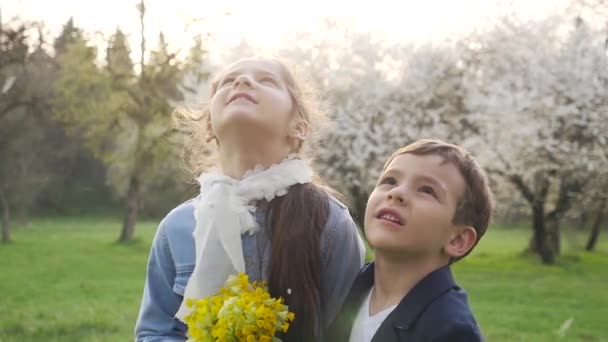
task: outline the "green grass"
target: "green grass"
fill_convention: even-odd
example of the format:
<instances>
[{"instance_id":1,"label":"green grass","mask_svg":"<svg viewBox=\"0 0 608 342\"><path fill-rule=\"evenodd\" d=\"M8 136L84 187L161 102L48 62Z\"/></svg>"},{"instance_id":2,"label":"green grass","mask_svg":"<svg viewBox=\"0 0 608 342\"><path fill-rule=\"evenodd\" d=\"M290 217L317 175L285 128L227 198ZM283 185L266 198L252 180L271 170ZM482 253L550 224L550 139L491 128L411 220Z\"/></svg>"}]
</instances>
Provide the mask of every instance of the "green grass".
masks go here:
<instances>
[{"instance_id":1,"label":"green grass","mask_svg":"<svg viewBox=\"0 0 608 342\"><path fill-rule=\"evenodd\" d=\"M118 220L86 218L56 218L35 220L30 227L19 227L13 232L14 243L0 246L0 341L132 341L132 332L139 306L150 242L156 228L156 223L142 223L137 226L139 240L129 245L115 244L120 225ZM564 237L565 254L556 266L548 267L521 253L529 238L529 231L521 229L491 229L471 256L455 265L454 270L459 283L468 290L473 309L488 341L608 341L608 236L601 236L599 250L594 253L577 252L586 236L573 234ZM562 324L570 318L575 319L564 337L558 338L557 332Z\"/></svg>"},{"instance_id":2,"label":"green grass","mask_svg":"<svg viewBox=\"0 0 608 342\"><path fill-rule=\"evenodd\" d=\"M526 245L529 235L528 230L503 230L495 229L488 232L476 250L469 256L454 266L455 275L460 284L468 291L473 310L488 341L608 341L608 245L604 236L598 252L592 253L581 252L570 245L580 245L585 236L569 236L569 242L563 243L567 247L557 265L549 267L541 264L536 258L523 255L522 250ZM557 332L565 321L571 318L573 323L563 338L558 338Z\"/></svg>"},{"instance_id":3,"label":"green grass","mask_svg":"<svg viewBox=\"0 0 608 342\"><path fill-rule=\"evenodd\" d=\"M0 318L0 341L131 341L133 327L138 311L145 274L145 268L150 243L157 225L146 223L137 225L139 240L127 245L116 244L120 227L119 220L95 219L80 219L60 219L36 220L30 227L17 229L13 234L14 242L8 245L0 245L0 272L2 276L0 284Z\"/></svg>"}]
</instances>

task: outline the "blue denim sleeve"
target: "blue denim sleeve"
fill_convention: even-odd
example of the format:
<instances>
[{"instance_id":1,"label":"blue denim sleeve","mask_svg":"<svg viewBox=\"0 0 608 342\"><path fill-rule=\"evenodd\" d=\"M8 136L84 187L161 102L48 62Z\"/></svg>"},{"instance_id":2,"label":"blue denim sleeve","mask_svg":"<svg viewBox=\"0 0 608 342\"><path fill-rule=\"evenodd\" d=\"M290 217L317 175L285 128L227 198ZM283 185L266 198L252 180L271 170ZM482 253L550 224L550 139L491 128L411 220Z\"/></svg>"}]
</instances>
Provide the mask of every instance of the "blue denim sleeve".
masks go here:
<instances>
[{"instance_id":1,"label":"blue denim sleeve","mask_svg":"<svg viewBox=\"0 0 608 342\"><path fill-rule=\"evenodd\" d=\"M183 299L173 291L176 274L175 266L169 246L166 229L165 220L160 224L155 236L149 258L146 279L142 301L138 318L135 329L135 342L178 341L182 342L186 340L186 326L174 317Z\"/></svg>"},{"instance_id":2,"label":"blue denim sleeve","mask_svg":"<svg viewBox=\"0 0 608 342\"><path fill-rule=\"evenodd\" d=\"M365 247L357 228L347 208L336 201L331 202L329 220L322 237L321 244L323 260L322 287L323 302L321 327L325 330L330 325L341 308L354 281L364 263Z\"/></svg>"}]
</instances>

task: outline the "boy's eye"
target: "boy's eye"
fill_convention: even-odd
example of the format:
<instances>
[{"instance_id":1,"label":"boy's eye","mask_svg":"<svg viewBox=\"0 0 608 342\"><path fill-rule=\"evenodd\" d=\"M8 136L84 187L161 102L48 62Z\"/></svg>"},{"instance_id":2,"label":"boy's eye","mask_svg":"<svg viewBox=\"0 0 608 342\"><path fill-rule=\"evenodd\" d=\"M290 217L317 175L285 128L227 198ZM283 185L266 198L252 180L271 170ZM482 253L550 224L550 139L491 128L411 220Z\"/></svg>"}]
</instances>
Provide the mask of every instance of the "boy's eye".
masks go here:
<instances>
[{"instance_id":1,"label":"boy's eye","mask_svg":"<svg viewBox=\"0 0 608 342\"><path fill-rule=\"evenodd\" d=\"M385 185L383 184L393 185L397 184L397 182L395 178L393 177L387 176L389 177L385 177L381 178L378 184L379 185Z\"/></svg>"},{"instance_id":2,"label":"boy's eye","mask_svg":"<svg viewBox=\"0 0 608 342\"><path fill-rule=\"evenodd\" d=\"M436 198L437 197L436 194L435 190L432 187L428 186L422 186L419 190L419 191L432 196Z\"/></svg>"}]
</instances>

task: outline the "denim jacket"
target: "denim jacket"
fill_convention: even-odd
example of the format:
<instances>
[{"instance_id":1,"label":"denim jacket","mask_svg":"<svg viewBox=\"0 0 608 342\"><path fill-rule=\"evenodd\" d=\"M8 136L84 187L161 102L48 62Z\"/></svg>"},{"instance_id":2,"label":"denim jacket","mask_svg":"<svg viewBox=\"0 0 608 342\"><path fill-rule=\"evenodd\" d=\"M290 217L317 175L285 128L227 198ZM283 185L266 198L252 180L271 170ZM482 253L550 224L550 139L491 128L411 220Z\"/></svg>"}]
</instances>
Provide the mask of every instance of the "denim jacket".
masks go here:
<instances>
[{"instance_id":1,"label":"denim jacket","mask_svg":"<svg viewBox=\"0 0 608 342\"><path fill-rule=\"evenodd\" d=\"M194 202L190 200L173 209L160 223L153 242L148 262L147 275L139 315L135 329L135 341L142 342L169 341L185 341L187 327L174 317L183 299L184 290L195 265L195 247L193 233L195 227ZM346 207L335 199L330 199L328 221L321 237L321 249L322 263L321 286L322 306L318 324L324 331L338 313L363 263L365 253L364 246L356 227ZM255 235L242 235L242 244L247 274L251 281L268 279L271 249L270 245L269 228L265 223L265 212L255 212L256 219L261 228ZM315 333L321 339L322 331Z\"/></svg>"}]
</instances>

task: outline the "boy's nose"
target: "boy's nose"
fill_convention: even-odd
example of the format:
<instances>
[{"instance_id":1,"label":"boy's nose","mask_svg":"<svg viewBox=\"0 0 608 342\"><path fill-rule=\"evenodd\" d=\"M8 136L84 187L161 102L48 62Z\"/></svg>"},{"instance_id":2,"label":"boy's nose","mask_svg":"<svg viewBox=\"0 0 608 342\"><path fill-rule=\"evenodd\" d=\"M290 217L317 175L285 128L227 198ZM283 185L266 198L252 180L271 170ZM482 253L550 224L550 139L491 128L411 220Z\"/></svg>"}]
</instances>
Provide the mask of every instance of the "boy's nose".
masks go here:
<instances>
[{"instance_id":1,"label":"boy's nose","mask_svg":"<svg viewBox=\"0 0 608 342\"><path fill-rule=\"evenodd\" d=\"M395 202L399 204L407 204L408 202L408 196L404 187L405 186L398 186L400 187L395 187L388 192L387 195L387 199L392 202Z\"/></svg>"}]
</instances>

